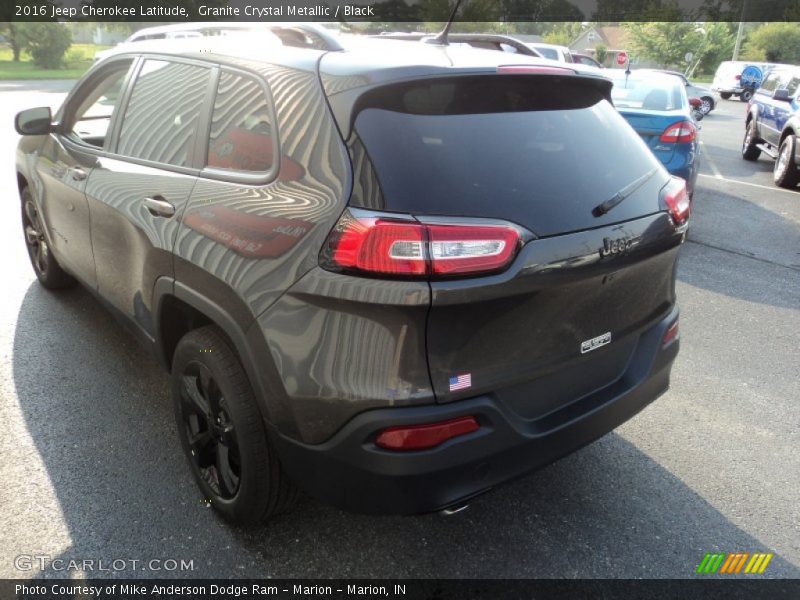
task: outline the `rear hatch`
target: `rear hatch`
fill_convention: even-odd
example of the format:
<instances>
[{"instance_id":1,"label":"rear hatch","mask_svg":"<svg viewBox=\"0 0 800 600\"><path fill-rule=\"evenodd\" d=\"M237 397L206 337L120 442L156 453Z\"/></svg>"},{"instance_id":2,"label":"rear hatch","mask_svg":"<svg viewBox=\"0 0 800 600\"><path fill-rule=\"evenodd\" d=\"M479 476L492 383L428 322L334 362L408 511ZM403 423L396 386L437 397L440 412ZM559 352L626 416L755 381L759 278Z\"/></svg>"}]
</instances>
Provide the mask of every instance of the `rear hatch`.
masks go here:
<instances>
[{"instance_id":1,"label":"rear hatch","mask_svg":"<svg viewBox=\"0 0 800 600\"><path fill-rule=\"evenodd\" d=\"M609 385L621 377L635 349L639 333L668 313L674 302L674 266L680 237L658 198L670 176L608 101L609 84L604 80L568 75L499 74L428 79L386 86L362 98L349 144L353 158L355 181L351 207L412 215L422 223L464 219L510 222L524 229L524 244L505 271L478 277L433 279L427 334L428 361L433 385L439 403L487 392L529 419L546 414L564 403ZM610 199L614 207L604 213L596 208Z\"/></svg>"}]
</instances>

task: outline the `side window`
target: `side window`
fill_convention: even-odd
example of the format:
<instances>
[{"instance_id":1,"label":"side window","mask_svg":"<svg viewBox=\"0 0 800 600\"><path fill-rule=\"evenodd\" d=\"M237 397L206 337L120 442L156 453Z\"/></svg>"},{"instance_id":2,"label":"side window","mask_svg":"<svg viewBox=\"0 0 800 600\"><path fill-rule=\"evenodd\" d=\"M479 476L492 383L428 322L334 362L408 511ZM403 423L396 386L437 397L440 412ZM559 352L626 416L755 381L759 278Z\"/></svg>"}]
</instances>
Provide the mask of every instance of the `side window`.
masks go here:
<instances>
[{"instance_id":1,"label":"side window","mask_svg":"<svg viewBox=\"0 0 800 600\"><path fill-rule=\"evenodd\" d=\"M103 75L100 80L90 84L91 87L82 98L78 98L79 104L68 114L69 124L69 137L76 141L102 148L105 144L111 120L119 104L120 96L125 79L132 65L132 61L125 61L120 63L117 67Z\"/></svg>"},{"instance_id":2,"label":"side window","mask_svg":"<svg viewBox=\"0 0 800 600\"><path fill-rule=\"evenodd\" d=\"M137 77L125 111L120 132L117 153L127 156L177 166L191 166L192 150L210 76L210 68L161 60L146 60Z\"/></svg>"},{"instance_id":3,"label":"side window","mask_svg":"<svg viewBox=\"0 0 800 600\"><path fill-rule=\"evenodd\" d=\"M220 74L219 84L213 108L207 163L208 167L252 173L268 173L275 163L275 151L277 143L270 105L262 84L253 77L226 71Z\"/></svg>"},{"instance_id":4,"label":"side window","mask_svg":"<svg viewBox=\"0 0 800 600\"><path fill-rule=\"evenodd\" d=\"M794 97L797 92L800 85L800 76L793 76L789 81L786 87L790 97Z\"/></svg>"},{"instance_id":5,"label":"side window","mask_svg":"<svg viewBox=\"0 0 800 600\"><path fill-rule=\"evenodd\" d=\"M774 72L767 76L762 84L758 90L767 94L767 95L771 95L774 90L780 88L780 73Z\"/></svg>"}]
</instances>

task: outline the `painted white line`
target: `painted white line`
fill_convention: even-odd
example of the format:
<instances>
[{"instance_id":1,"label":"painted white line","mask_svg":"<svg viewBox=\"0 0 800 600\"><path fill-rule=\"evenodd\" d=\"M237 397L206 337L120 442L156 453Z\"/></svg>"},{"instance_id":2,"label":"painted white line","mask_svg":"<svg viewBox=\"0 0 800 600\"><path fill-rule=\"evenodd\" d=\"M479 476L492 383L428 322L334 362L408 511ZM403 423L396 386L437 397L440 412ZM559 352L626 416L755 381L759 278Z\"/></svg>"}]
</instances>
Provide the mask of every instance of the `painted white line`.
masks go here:
<instances>
[{"instance_id":1,"label":"painted white line","mask_svg":"<svg viewBox=\"0 0 800 600\"><path fill-rule=\"evenodd\" d=\"M721 173L717 167L706 147L704 143L701 140L700 144L703 150L705 158L714 175L715 178L720 179L724 179Z\"/></svg>"},{"instance_id":2,"label":"painted white line","mask_svg":"<svg viewBox=\"0 0 800 600\"><path fill-rule=\"evenodd\" d=\"M762 185L724 177L718 177L702 173L697 176L711 179L715 179L726 182L750 186L770 191L778 192L782 192L798 195L798 191L781 188L774 186L774 187Z\"/></svg>"}]
</instances>

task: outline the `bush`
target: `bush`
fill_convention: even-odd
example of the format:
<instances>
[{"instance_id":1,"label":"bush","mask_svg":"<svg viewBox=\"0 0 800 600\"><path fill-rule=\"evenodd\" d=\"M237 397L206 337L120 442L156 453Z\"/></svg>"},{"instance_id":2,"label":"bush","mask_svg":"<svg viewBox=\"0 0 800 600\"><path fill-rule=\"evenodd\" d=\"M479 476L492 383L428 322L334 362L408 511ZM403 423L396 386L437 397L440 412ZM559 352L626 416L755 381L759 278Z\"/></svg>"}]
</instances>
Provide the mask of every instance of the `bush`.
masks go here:
<instances>
[{"instance_id":1,"label":"bush","mask_svg":"<svg viewBox=\"0 0 800 600\"><path fill-rule=\"evenodd\" d=\"M598 44L595 48L595 58L601 65L605 64L606 59L608 55L607 47L603 44Z\"/></svg>"},{"instance_id":2,"label":"bush","mask_svg":"<svg viewBox=\"0 0 800 600\"><path fill-rule=\"evenodd\" d=\"M36 66L43 69L57 69L64 66L64 57L72 42L72 35L70 30L65 26L59 23L25 23L23 48L29 52Z\"/></svg>"}]
</instances>

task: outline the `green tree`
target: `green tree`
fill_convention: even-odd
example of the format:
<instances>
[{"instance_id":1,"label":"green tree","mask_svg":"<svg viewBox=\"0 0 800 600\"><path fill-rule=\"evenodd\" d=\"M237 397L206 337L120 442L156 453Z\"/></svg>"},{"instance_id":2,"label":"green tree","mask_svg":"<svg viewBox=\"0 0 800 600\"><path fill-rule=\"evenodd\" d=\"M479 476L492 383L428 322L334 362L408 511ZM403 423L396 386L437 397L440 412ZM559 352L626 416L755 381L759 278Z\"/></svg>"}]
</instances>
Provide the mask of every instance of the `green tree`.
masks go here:
<instances>
[{"instance_id":1,"label":"green tree","mask_svg":"<svg viewBox=\"0 0 800 600\"><path fill-rule=\"evenodd\" d=\"M749 58L765 60L769 62L794 63L800 62L800 23L795 22L789 23L776 22L764 24L750 34L746 50L746 54Z\"/></svg>"},{"instance_id":2,"label":"green tree","mask_svg":"<svg viewBox=\"0 0 800 600\"><path fill-rule=\"evenodd\" d=\"M607 47L603 44L597 44L595 48L595 58L601 65L604 64L606 59L608 55Z\"/></svg>"},{"instance_id":3,"label":"green tree","mask_svg":"<svg viewBox=\"0 0 800 600\"><path fill-rule=\"evenodd\" d=\"M63 24L55 22L37 22L33 23L26 23L23 32L23 49L30 53L34 63L37 67L45 69L56 69L62 67L64 56L71 45L72 37L71 31Z\"/></svg>"},{"instance_id":4,"label":"green tree","mask_svg":"<svg viewBox=\"0 0 800 600\"><path fill-rule=\"evenodd\" d=\"M543 38L545 42L558 45L567 46L575 40L583 32L583 25L579 22L563 22L557 24L549 31L544 34Z\"/></svg>"},{"instance_id":5,"label":"green tree","mask_svg":"<svg viewBox=\"0 0 800 600\"><path fill-rule=\"evenodd\" d=\"M684 56L689 52L695 54L701 49L704 42L704 37L695 23L681 22L651 22L649 23L627 23L623 25L629 34L631 49L634 55L652 60L664 67L670 67L682 70L686 67Z\"/></svg>"},{"instance_id":6,"label":"green tree","mask_svg":"<svg viewBox=\"0 0 800 600\"><path fill-rule=\"evenodd\" d=\"M0 24L0 34L4 36L12 51L13 59L14 63L20 61L20 54L23 48L24 40L23 33L26 23L4 22Z\"/></svg>"}]
</instances>

